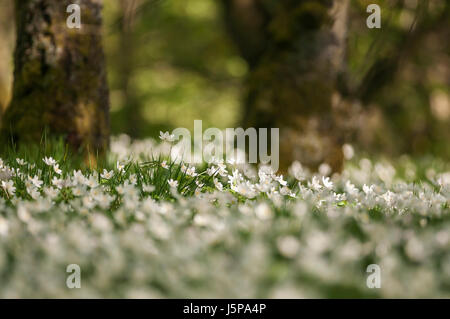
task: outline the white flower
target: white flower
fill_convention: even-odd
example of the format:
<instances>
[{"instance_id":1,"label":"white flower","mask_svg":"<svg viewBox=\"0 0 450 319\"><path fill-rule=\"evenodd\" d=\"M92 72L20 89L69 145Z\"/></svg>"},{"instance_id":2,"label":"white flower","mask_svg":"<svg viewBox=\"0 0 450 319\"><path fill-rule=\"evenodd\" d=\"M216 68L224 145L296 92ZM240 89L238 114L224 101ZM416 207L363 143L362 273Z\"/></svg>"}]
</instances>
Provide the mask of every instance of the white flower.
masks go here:
<instances>
[{"instance_id":1,"label":"white flower","mask_svg":"<svg viewBox=\"0 0 450 319\"><path fill-rule=\"evenodd\" d=\"M53 199L57 197L58 195L58 190L52 187L44 187L44 192L47 196L48 197L51 199Z\"/></svg>"},{"instance_id":2,"label":"white flower","mask_svg":"<svg viewBox=\"0 0 450 319\"><path fill-rule=\"evenodd\" d=\"M42 160L49 166L52 166L56 164L57 162L51 157L46 157Z\"/></svg>"},{"instance_id":3,"label":"white flower","mask_svg":"<svg viewBox=\"0 0 450 319\"><path fill-rule=\"evenodd\" d=\"M394 202L395 198L395 194L390 191L387 191L386 193L381 196L384 199L388 206L392 206Z\"/></svg>"},{"instance_id":4,"label":"white flower","mask_svg":"<svg viewBox=\"0 0 450 319\"><path fill-rule=\"evenodd\" d=\"M62 174L62 170L59 168L59 164L55 164L54 163L53 168L56 174L60 175Z\"/></svg>"},{"instance_id":5,"label":"white flower","mask_svg":"<svg viewBox=\"0 0 450 319\"><path fill-rule=\"evenodd\" d=\"M281 176L274 176L273 179L277 181L280 185L285 186L287 185L287 182L283 179L283 175L279 175Z\"/></svg>"},{"instance_id":6,"label":"white flower","mask_svg":"<svg viewBox=\"0 0 450 319\"><path fill-rule=\"evenodd\" d=\"M103 209L108 209L111 203L114 199L112 196L102 193L101 193L96 196L95 195L95 200L96 200L98 205Z\"/></svg>"},{"instance_id":7,"label":"white flower","mask_svg":"<svg viewBox=\"0 0 450 319\"><path fill-rule=\"evenodd\" d=\"M55 176L52 180L52 184L58 188L58 189L62 189L65 185L65 184L63 179L60 179Z\"/></svg>"},{"instance_id":8,"label":"white flower","mask_svg":"<svg viewBox=\"0 0 450 319\"><path fill-rule=\"evenodd\" d=\"M6 180L10 179L13 175L13 171L8 167L2 167L4 168L0 168L0 180Z\"/></svg>"},{"instance_id":9,"label":"white flower","mask_svg":"<svg viewBox=\"0 0 450 319\"><path fill-rule=\"evenodd\" d=\"M14 195L16 190L16 186L15 188L14 183L11 179L10 181L3 181L2 180L1 185L5 192L6 192L10 195Z\"/></svg>"},{"instance_id":10,"label":"white flower","mask_svg":"<svg viewBox=\"0 0 450 319\"><path fill-rule=\"evenodd\" d=\"M28 176L28 179L35 187L40 188L42 186L43 182L43 181L38 178L38 176L34 176L33 178L30 176Z\"/></svg>"},{"instance_id":11,"label":"white flower","mask_svg":"<svg viewBox=\"0 0 450 319\"><path fill-rule=\"evenodd\" d=\"M204 183L202 183L198 180L195 180L195 182L197 186L197 187L202 188L204 185Z\"/></svg>"},{"instance_id":12,"label":"white flower","mask_svg":"<svg viewBox=\"0 0 450 319\"><path fill-rule=\"evenodd\" d=\"M35 188L27 188L27 191L31 197L35 200L37 200L41 195L37 189Z\"/></svg>"},{"instance_id":13,"label":"white flower","mask_svg":"<svg viewBox=\"0 0 450 319\"><path fill-rule=\"evenodd\" d=\"M122 172L124 170L125 164L120 164L119 160L118 162L117 160L116 167L119 172Z\"/></svg>"},{"instance_id":14,"label":"white flower","mask_svg":"<svg viewBox=\"0 0 450 319\"><path fill-rule=\"evenodd\" d=\"M327 177L323 176L322 178L322 182L324 186L328 189L332 189L333 188L333 184L330 179L331 178Z\"/></svg>"},{"instance_id":15,"label":"white flower","mask_svg":"<svg viewBox=\"0 0 450 319\"><path fill-rule=\"evenodd\" d=\"M146 192L150 193L154 191L155 190L155 186L153 185L144 184L142 187L144 192Z\"/></svg>"},{"instance_id":16,"label":"white flower","mask_svg":"<svg viewBox=\"0 0 450 319\"><path fill-rule=\"evenodd\" d=\"M219 191L223 191L223 187L222 183L215 178L213 178L213 181L215 186Z\"/></svg>"},{"instance_id":17,"label":"white flower","mask_svg":"<svg viewBox=\"0 0 450 319\"><path fill-rule=\"evenodd\" d=\"M167 183L171 186L169 187L176 188L178 185L178 181L171 179L167 181L169 182Z\"/></svg>"},{"instance_id":18,"label":"white flower","mask_svg":"<svg viewBox=\"0 0 450 319\"><path fill-rule=\"evenodd\" d=\"M108 170L104 169L102 175L101 173L101 177L108 180L112 178L114 175L114 171L110 170L112 171L106 171Z\"/></svg>"},{"instance_id":19,"label":"white flower","mask_svg":"<svg viewBox=\"0 0 450 319\"><path fill-rule=\"evenodd\" d=\"M130 184L135 185L137 184L137 178L136 174L131 174L129 177Z\"/></svg>"},{"instance_id":20,"label":"white flower","mask_svg":"<svg viewBox=\"0 0 450 319\"><path fill-rule=\"evenodd\" d=\"M83 187L77 186L73 188L72 189L72 193L73 195L78 197L83 195L85 193L85 189Z\"/></svg>"},{"instance_id":21,"label":"white flower","mask_svg":"<svg viewBox=\"0 0 450 319\"><path fill-rule=\"evenodd\" d=\"M93 198L90 196L84 196L82 199L83 206L89 210L95 207L95 203Z\"/></svg>"},{"instance_id":22,"label":"white flower","mask_svg":"<svg viewBox=\"0 0 450 319\"><path fill-rule=\"evenodd\" d=\"M365 184L363 186L363 190L366 195L370 195L374 193L373 188L374 190L374 185L368 186Z\"/></svg>"},{"instance_id":23,"label":"white flower","mask_svg":"<svg viewBox=\"0 0 450 319\"><path fill-rule=\"evenodd\" d=\"M73 176L74 186L79 185L79 184L82 185L86 184L87 180L85 176L83 175L81 171L78 170L73 172Z\"/></svg>"},{"instance_id":24,"label":"white flower","mask_svg":"<svg viewBox=\"0 0 450 319\"><path fill-rule=\"evenodd\" d=\"M248 182L246 183L240 183L235 187L233 187L235 191L248 198L254 198L257 194L257 193L254 189L254 188L255 187Z\"/></svg>"},{"instance_id":25,"label":"white flower","mask_svg":"<svg viewBox=\"0 0 450 319\"><path fill-rule=\"evenodd\" d=\"M186 175L194 177L197 176L196 169L194 166L191 167L185 170Z\"/></svg>"},{"instance_id":26,"label":"white flower","mask_svg":"<svg viewBox=\"0 0 450 319\"><path fill-rule=\"evenodd\" d=\"M295 194L286 186L285 186L280 189L280 194L283 195L293 197L295 197Z\"/></svg>"},{"instance_id":27,"label":"white flower","mask_svg":"<svg viewBox=\"0 0 450 319\"><path fill-rule=\"evenodd\" d=\"M294 161L291 166L290 165L288 172L289 170L290 175L294 176L297 180L301 181L306 179L307 175L307 173L305 169L303 167L300 162L296 161Z\"/></svg>"},{"instance_id":28,"label":"white flower","mask_svg":"<svg viewBox=\"0 0 450 319\"><path fill-rule=\"evenodd\" d=\"M341 194L333 193L334 200L337 202L339 202L343 201L347 199L346 194Z\"/></svg>"},{"instance_id":29,"label":"white flower","mask_svg":"<svg viewBox=\"0 0 450 319\"><path fill-rule=\"evenodd\" d=\"M355 186L356 185L352 184L349 180L347 180L345 186L347 193L351 195L357 195L359 191L358 190Z\"/></svg>"},{"instance_id":30,"label":"white flower","mask_svg":"<svg viewBox=\"0 0 450 319\"><path fill-rule=\"evenodd\" d=\"M169 167L166 161L164 161L166 160L162 161L160 165L161 165L162 168L166 169L170 168Z\"/></svg>"},{"instance_id":31,"label":"white flower","mask_svg":"<svg viewBox=\"0 0 450 319\"><path fill-rule=\"evenodd\" d=\"M98 181L96 177L92 175L92 176L88 177L90 178L85 180L85 185L91 188L94 188L98 186Z\"/></svg>"},{"instance_id":32,"label":"white flower","mask_svg":"<svg viewBox=\"0 0 450 319\"><path fill-rule=\"evenodd\" d=\"M293 192L292 191L288 194L289 196L289 197L293 198L297 198L297 195Z\"/></svg>"},{"instance_id":33,"label":"white flower","mask_svg":"<svg viewBox=\"0 0 450 319\"><path fill-rule=\"evenodd\" d=\"M216 166L213 166L209 167L206 171L206 173L210 176L215 176L218 172L218 168L214 167Z\"/></svg>"},{"instance_id":34,"label":"white flower","mask_svg":"<svg viewBox=\"0 0 450 319\"><path fill-rule=\"evenodd\" d=\"M168 133L170 132L164 132L160 131L160 135L159 138L163 141L171 142L175 141L175 135L173 134Z\"/></svg>"},{"instance_id":35,"label":"white flower","mask_svg":"<svg viewBox=\"0 0 450 319\"><path fill-rule=\"evenodd\" d=\"M272 188L272 183L270 181L266 180L265 180L261 182L257 184L256 183L256 187L260 192L265 193L269 192Z\"/></svg>"},{"instance_id":36,"label":"white flower","mask_svg":"<svg viewBox=\"0 0 450 319\"><path fill-rule=\"evenodd\" d=\"M319 191L321 188L322 190L322 186L319 181L317 177L318 176L313 176L312 180L310 181L312 182L308 182L309 187L315 191Z\"/></svg>"},{"instance_id":37,"label":"white flower","mask_svg":"<svg viewBox=\"0 0 450 319\"><path fill-rule=\"evenodd\" d=\"M128 180L127 182L126 180L125 183L116 187L116 189L119 194L127 196L128 195L134 195L135 191L135 189L133 185L129 184Z\"/></svg>"},{"instance_id":38,"label":"white flower","mask_svg":"<svg viewBox=\"0 0 450 319\"><path fill-rule=\"evenodd\" d=\"M223 177L227 176L228 172L227 173L226 165L222 163L218 163L217 165L219 170L218 173L219 175Z\"/></svg>"},{"instance_id":39,"label":"white flower","mask_svg":"<svg viewBox=\"0 0 450 319\"><path fill-rule=\"evenodd\" d=\"M17 163L22 166L26 164L26 163L23 159L17 158L16 159Z\"/></svg>"},{"instance_id":40,"label":"white flower","mask_svg":"<svg viewBox=\"0 0 450 319\"><path fill-rule=\"evenodd\" d=\"M231 185L236 185L241 181L243 180L242 176L238 170L236 169L235 169L232 174L233 175L228 175L228 183Z\"/></svg>"}]
</instances>

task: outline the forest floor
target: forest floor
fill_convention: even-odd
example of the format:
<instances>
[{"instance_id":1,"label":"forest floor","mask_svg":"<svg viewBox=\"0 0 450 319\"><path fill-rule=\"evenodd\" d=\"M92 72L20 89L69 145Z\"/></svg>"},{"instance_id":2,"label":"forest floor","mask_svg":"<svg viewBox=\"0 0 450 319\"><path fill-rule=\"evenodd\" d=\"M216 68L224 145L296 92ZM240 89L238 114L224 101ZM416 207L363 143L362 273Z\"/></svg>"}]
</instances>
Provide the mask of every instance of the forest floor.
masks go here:
<instances>
[{"instance_id":1,"label":"forest floor","mask_svg":"<svg viewBox=\"0 0 450 319\"><path fill-rule=\"evenodd\" d=\"M340 175L312 174L298 163L292 165L287 176L275 175L268 168L240 167L230 164L188 166L165 157L170 146L150 140L132 142L123 136L112 140L108 160L102 168L77 170L62 147L39 153L13 153L0 161L0 297L127 297L284 298L325 297L450 297L450 172L446 163L433 159L414 161L405 156L394 163L358 157L348 161ZM68 265L79 264L81 288L70 289ZM374 269L378 271L380 281L374 280Z\"/></svg>"}]
</instances>

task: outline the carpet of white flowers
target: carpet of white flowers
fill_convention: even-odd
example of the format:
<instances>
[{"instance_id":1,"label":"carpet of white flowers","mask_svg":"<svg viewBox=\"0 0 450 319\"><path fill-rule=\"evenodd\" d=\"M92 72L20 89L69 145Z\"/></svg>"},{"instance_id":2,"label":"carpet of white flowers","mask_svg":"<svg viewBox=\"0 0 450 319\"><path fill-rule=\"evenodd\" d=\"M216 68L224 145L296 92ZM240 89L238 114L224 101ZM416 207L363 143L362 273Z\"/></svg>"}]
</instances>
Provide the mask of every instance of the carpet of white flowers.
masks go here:
<instances>
[{"instance_id":1,"label":"carpet of white flowers","mask_svg":"<svg viewBox=\"0 0 450 319\"><path fill-rule=\"evenodd\" d=\"M272 174L269 168L239 167L231 163L194 166L175 162L164 156L170 145L149 140L131 142L126 136L112 139L109 169L79 171L64 166L65 159L47 156L38 161L30 162L22 158L0 159L0 297L117 297L121 298L196 297L276 298L361 297L450 297L450 173L444 168L429 168L424 179L417 183L417 166L407 158L396 168L387 162L372 162L365 158L348 163L342 174L329 176L329 169L324 165L317 174L311 174L298 163L293 163L286 176ZM366 267L375 263L381 268L381 289L368 289ZM69 289L66 285L68 264L78 264L81 269L81 288Z\"/></svg>"}]
</instances>

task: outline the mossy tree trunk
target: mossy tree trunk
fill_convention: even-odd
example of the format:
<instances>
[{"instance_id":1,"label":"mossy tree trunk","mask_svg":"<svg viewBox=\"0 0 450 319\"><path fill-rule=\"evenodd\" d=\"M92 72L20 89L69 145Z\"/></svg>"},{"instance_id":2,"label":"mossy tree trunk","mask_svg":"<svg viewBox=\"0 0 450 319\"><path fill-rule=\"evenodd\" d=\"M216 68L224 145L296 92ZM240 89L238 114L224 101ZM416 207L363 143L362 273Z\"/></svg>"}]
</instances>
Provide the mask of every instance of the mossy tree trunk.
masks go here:
<instances>
[{"instance_id":1,"label":"mossy tree trunk","mask_svg":"<svg viewBox=\"0 0 450 319\"><path fill-rule=\"evenodd\" d=\"M9 101L10 97L10 87L12 83L12 77L11 64L14 39L14 24L11 18L14 10L12 1L0 1L0 119L1 121L1 116Z\"/></svg>"},{"instance_id":2,"label":"mossy tree trunk","mask_svg":"<svg viewBox=\"0 0 450 319\"><path fill-rule=\"evenodd\" d=\"M45 129L51 134L65 136L67 142L76 149L83 148L94 154L103 152L108 147L109 133L109 98L101 33L102 21L101 15L102 7L102 0L80 0L75 2L70 0L15 0L17 33L13 93L12 101L2 120L2 137L12 137L16 143L24 143L39 142ZM66 13L67 6L77 2L81 8L81 29L71 29L65 24L70 13Z\"/></svg>"},{"instance_id":3,"label":"mossy tree trunk","mask_svg":"<svg viewBox=\"0 0 450 319\"><path fill-rule=\"evenodd\" d=\"M341 145L343 141L337 118L339 112L340 98L337 92L337 87L340 73L345 67L348 0L271 0L267 1L249 0L223 0L225 11L225 20L229 30L243 57L248 61L250 72L247 82L247 88L244 125L248 127L280 127L280 164L284 170L294 159L312 168L316 168L322 163L328 163L336 172L341 169L343 159Z\"/></svg>"}]
</instances>

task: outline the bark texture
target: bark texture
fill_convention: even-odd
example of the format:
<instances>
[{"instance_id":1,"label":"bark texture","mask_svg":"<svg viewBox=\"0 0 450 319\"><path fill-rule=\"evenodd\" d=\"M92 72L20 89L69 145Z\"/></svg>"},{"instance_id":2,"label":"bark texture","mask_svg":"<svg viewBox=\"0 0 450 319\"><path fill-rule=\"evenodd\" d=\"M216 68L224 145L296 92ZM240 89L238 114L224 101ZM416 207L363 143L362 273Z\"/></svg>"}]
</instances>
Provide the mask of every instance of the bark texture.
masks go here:
<instances>
[{"instance_id":1,"label":"bark texture","mask_svg":"<svg viewBox=\"0 0 450 319\"><path fill-rule=\"evenodd\" d=\"M328 163L336 172L341 169L343 158L341 146L343 142L339 126L338 114L341 107L341 99L338 93L338 82L340 73L345 67L348 0L270 0L266 1L250 0L223 0L227 25L233 39L250 66L250 74L247 80L246 105L244 123L245 127L280 127L280 167L286 169L289 164L296 160L314 169L322 163Z\"/></svg>"},{"instance_id":2,"label":"bark texture","mask_svg":"<svg viewBox=\"0 0 450 319\"><path fill-rule=\"evenodd\" d=\"M13 17L14 7L12 1L0 1L0 119L1 121L1 116L6 107L9 102L12 83L12 53L14 49L14 20L10 17Z\"/></svg>"},{"instance_id":3,"label":"bark texture","mask_svg":"<svg viewBox=\"0 0 450 319\"><path fill-rule=\"evenodd\" d=\"M102 20L101 16L102 0L81 0L77 1L65 0L15 0L17 34L13 91L13 97L2 121L2 137L11 137L18 143L36 142L40 140L45 129L52 134L65 136L67 142L75 148L89 148L90 152L102 152L108 147L109 133L109 99L101 32ZM66 20L69 15L66 11L68 4L77 3L81 8L81 29L71 29L67 27Z\"/></svg>"}]
</instances>

